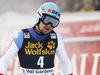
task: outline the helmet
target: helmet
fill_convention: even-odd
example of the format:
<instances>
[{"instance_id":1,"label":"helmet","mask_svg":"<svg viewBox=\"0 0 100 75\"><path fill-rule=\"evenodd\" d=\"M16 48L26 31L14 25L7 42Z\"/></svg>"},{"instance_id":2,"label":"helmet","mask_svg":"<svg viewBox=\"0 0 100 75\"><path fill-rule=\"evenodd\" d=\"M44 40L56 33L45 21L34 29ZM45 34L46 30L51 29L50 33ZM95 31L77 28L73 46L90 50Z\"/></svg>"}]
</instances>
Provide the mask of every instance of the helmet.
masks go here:
<instances>
[{"instance_id":1,"label":"helmet","mask_svg":"<svg viewBox=\"0 0 100 75\"><path fill-rule=\"evenodd\" d=\"M37 12L36 19L36 23L39 23L39 20L42 18L43 14L46 14L58 19L60 19L61 13L60 8L55 4L51 2L46 2L48 3L43 3L45 4L41 5Z\"/></svg>"}]
</instances>

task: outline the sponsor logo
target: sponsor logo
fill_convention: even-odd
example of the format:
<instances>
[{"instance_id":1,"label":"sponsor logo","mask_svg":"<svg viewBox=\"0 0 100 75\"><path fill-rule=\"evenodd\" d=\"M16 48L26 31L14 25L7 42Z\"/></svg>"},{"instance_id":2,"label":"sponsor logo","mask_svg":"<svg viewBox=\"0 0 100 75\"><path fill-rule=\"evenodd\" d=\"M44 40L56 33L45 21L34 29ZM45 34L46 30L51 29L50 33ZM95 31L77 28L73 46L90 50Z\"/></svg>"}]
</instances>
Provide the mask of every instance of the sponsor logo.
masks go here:
<instances>
[{"instance_id":1,"label":"sponsor logo","mask_svg":"<svg viewBox=\"0 0 100 75\"><path fill-rule=\"evenodd\" d=\"M60 17L60 13L54 10L48 9L48 13L51 13L55 14Z\"/></svg>"},{"instance_id":2,"label":"sponsor logo","mask_svg":"<svg viewBox=\"0 0 100 75\"><path fill-rule=\"evenodd\" d=\"M29 73L34 73L34 70L27 69L26 72Z\"/></svg>"},{"instance_id":3,"label":"sponsor logo","mask_svg":"<svg viewBox=\"0 0 100 75\"><path fill-rule=\"evenodd\" d=\"M55 33L50 33L51 39L56 39L56 37Z\"/></svg>"},{"instance_id":4,"label":"sponsor logo","mask_svg":"<svg viewBox=\"0 0 100 75\"><path fill-rule=\"evenodd\" d=\"M52 10L52 13L55 14L60 17L60 13L54 10Z\"/></svg>"},{"instance_id":5,"label":"sponsor logo","mask_svg":"<svg viewBox=\"0 0 100 75\"><path fill-rule=\"evenodd\" d=\"M30 41L28 41L28 46L25 46L25 48L43 48L43 43L40 43L40 42L33 44L35 43L30 43Z\"/></svg>"},{"instance_id":6,"label":"sponsor logo","mask_svg":"<svg viewBox=\"0 0 100 75\"><path fill-rule=\"evenodd\" d=\"M48 43L47 47L51 50L55 48L55 42L52 41L48 42Z\"/></svg>"},{"instance_id":7,"label":"sponsor logo","mask_svg":"<svg viewBox=\"0 0 100 75\"><path fill-rule=\"evenodd\" d=\"M46 75L47 73L51 73L55 72L51 69L42 69L44 70L38 69L22 69L23 74L31 73L38 74L42 74Z\"/></svg>"},{"instance_id":8,"label":"sponsor logo","mask_svg":"<svg viewBox=\"0 0 100 75\"><path fill-rule=\"evenodd\" d=\"M43 47L43 43L38 42L36 43L32 43L29 41L28 40L28 45L26 46L25 44L25 51L26 55L50 55L55 54L55 49L54 51L55 47L55 42L53 41L51 41L47 43L47 46L44 50Z\"/></svg>"},{"instance_id":9,"label":"sponsor logo","mask_svg":"<svg viewBox=\"0 0 100 75\"><path fill-rule=\"evenodd\" d=\"M60 13L55 10L48 9L47 12L50 13L55 14L60 17ZM44 11L42 7L41 6L42 11Z\"/></svg>"},{"instance_id":10,"label":"sponsor logo","mask_svg":"<svg viewBox=\"0 0 100 75\"><path fill-rule=\"evenodd\" d=\"M80 30L81 33L92 32L100 32L100 24L98 23L95 25L86 25L82 26L82 28Z\"/></svg>"},{"instance_id":11,"label":"sponsor logo","mask_svg":"<svg viewBox=\"0 0 100 75\"><path fill-rule=\"evenodd\" d=\"M24 71L26 70L22 69L23 72L26 72Z\"/></svg>"},{"instance_id":12,"label":"sponsor logo","mask_svg":"<svg viewBox=\"0 0 100 75\"><path fill-rule=\"evenodd\" d=\"M23 74L26 74L24 69L22 69Z\"/></svg>"},{"instance_id":13,"label":"sponsor logo","mask_svg":"<svg viewBox=\"0 0 100 75\"><path fill-rule=\"evenodd\" d=\"M52 69L48 70L44 69L45 70L38 70L38 69L34 72L38 74L45 73L50 73L54 71Z\"/></svg>"},{"instance_id":14,"label":"sponsor logo","mask_svg":"<svg viewBox=\"0 0 100 75\"><path fill-rule=\"evenodd\" d=\"M24 38L30 38L30 33L24 33Z\"/></svg>"}]
</instances>

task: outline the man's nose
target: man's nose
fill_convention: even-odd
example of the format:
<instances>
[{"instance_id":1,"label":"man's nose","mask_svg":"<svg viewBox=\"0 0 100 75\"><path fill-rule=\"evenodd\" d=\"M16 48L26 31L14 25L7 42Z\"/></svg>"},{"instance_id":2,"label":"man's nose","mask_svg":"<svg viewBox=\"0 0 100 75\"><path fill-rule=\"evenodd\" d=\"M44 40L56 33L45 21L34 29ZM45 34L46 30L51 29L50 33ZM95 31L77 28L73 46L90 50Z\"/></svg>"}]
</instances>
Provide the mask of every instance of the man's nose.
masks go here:
<instances>
[{"instance_id":1,"label":"man's nose","mask_svg":"<svg viewBox=\"0 0 100 75\"><path fill-rule=\"evenodd\" d=\"M50 23L46 26L51 27L52 27L52 24Z\"/></svg>"}]
</instances>

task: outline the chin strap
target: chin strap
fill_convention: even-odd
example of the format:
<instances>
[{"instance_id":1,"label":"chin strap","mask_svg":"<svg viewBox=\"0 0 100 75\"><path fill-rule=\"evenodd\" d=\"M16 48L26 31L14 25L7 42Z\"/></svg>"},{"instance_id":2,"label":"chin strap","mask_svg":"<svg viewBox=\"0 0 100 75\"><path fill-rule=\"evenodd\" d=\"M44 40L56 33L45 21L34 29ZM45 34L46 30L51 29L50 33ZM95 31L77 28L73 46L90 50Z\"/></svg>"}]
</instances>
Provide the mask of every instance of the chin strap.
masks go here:
<instances>
[{"instance_id":1,"label":"chin strap","mask_svg":"<svg viewBox=\"0 0 100 75\"><path fill-rule=\"evenodd\" d=\"M39 30L42 32L40 29L39 24L37 24Z\"/></svg>"},{"instance_id":2,"label":"chin strap","mask_svg":"<svg viewBox=\"0 0 100 75\"><path fill-rule=\"evenodd\" d=\"M40 35L45 35L41 32L40 32L42 30L40 30L39 25L40 24L36 24L34 27L33 28L36 33ZM40 31L38 31L36 28L36 25L38 26L38 28Z\"/></svg>"},{"instance_id":3,"label":"chin strap","mask_svg":"<svg viewBox=\"0 0 100 75\"><path fill-rule=\"evenodd\" d=\"M36 25L38 26L38 28L41 32L39 33L42 33L42 31L41 31L39 26L41 19L39 17L39 22L38 22L35 26L35 30L36 29Z\"/></svg>"}]
</instances>

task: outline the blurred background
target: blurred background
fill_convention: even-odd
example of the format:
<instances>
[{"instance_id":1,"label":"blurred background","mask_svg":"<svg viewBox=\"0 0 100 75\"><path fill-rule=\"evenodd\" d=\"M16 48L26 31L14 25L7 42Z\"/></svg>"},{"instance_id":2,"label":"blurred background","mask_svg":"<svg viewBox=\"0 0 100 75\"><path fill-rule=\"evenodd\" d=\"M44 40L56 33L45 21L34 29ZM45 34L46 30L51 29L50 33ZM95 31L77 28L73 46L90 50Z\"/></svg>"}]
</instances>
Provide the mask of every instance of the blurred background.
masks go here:
<instances>
[{"instance_id":1,"label":"blurred background","mask_svg":"<svg viewBox=\"0 0 100 75\"><path fill-rule=\"evenodd\" d=\"M72 64L73 70L74 75L100 75L100 35L100 0L0 0L0 57L11 40L14 34L15 34L21 30L21 29L30 27L34 26L35 22L35 17L37 13L38 8L44 3L47 2L53 2L59 6L62 12L61 19L59 26L56 29L55 27L55 31L61 35L64 39L65 46L67 54L70 59ZM8 69L6 75L20 75L20 68L18 60L17 53L11 60L8 66ZM55 58L55 75L63 75L60 63L56 55Z\"/></svg>"},{"instance_id":2,"label":"blurred background","mask_svg":"<svg viewBox=\"0 0 100 75\"><path fill-rule=\"evenodd\" d=\"M93 8L95 9L91 11L94 11L95 10L98 11L100 10L100 0L40 0L42 1L34 0L0 0L0 14L2 14L8 11L11 11L19 13L27 13L27 14L36 12L37 10L40 6L42 4L45 2L53 2L57 4L60 8L62 12L71 12L80 11L80 9L85 7L87 4L88 8L87 6L88 10L90 10L91 12L90 8L91 10L91 7L95 7Z\"/></svg>"}]
</instances>

